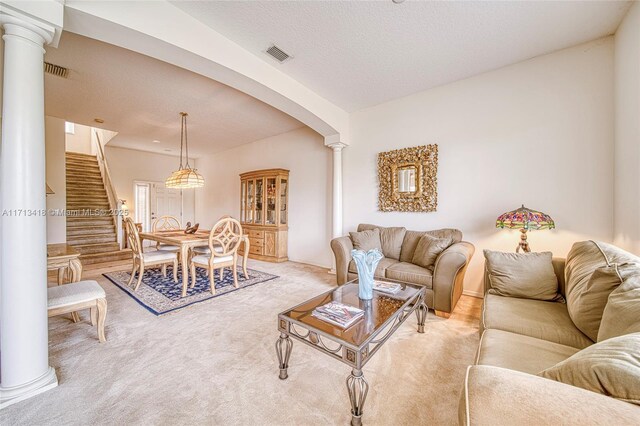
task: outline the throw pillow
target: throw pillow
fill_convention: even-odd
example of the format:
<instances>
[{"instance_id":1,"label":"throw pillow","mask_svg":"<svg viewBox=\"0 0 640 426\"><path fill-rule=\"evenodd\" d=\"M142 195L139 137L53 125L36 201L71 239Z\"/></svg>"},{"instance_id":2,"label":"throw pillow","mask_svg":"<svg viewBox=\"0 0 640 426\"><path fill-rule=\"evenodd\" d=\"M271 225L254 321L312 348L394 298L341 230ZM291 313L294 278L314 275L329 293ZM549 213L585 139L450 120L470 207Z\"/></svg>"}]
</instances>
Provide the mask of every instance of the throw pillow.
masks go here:
<instances>
[{"instance_id":1,"label":"throw pillow","mask_svg":"<svg viewBox=\"0 0 640 426\"><path fill-rule=\"evenodd\" d=\"M551 252L529 253L509 253L492 251L484 249L485 260L491 286L489 292L503 296L552 301L562 300L562 296L558 295L558 281L553 268Z\"/></svg>"},{"instance_id":2,"label":"throw pillow","mask_svg":"<svg viewBox=\"0 0 640 426\"><path fill-rule=\"evenodd\" d=\"M451 245L453 242L451 238L439 238L426 234L420 238L420 239L417 245L412 259L412 263L425 268L432 268L436 261L438 256Z\"/></svg>"},{"instance_id":3,"label":"throw pillow","mask_svg":"<svg viewBox=\"0 0 640 426\"><path fill-rule=\"evenodd\" d=\"M580 351L563 361L541 372L539 376L606 395L628 402L640 405L640 333L634 333L609 339L603 342L599 342Z\"/></svg>"},{"instance_id":4,"label":"throw pillow","mask_svg":"<svg viewBox=\"0 0 640 426\"><path fill-rule=\"evenodd\" d=\"M573 291L571 300L572 308L570 312L570 316L575 325L579 329L592 340L596 342L604 310L611 292L617 288L623 281L623 276L627 275L630 266L634 270L633 265L628 264L622 265L613 264L606 266L602 266L596 269L593 273L582 291L578 292Z\"/></svg>"},{"instance_id":5,"label":"throw pillow","mask_svg":"<svg viewBox=\"0 0 640 426\"><path fill-rule=\"evenodd\" d=\"M399 261L404 262L413 263L413 258L416 249L421 237L426 234L439 238L451 238L454 244L462 240L462 232L456 229L440 229L425 232L421 231L412 231L410 230L406 231L402 246Z\"/></svg>"},{"instance_id":6,"label":"throw pillow","mask_svg":"<svg viewBox=\"0 0 640 426\"><path fill-rule=\"evenodd\" d=\"M630 333L640 332L640 267L636 265L636 275L631 276L624 280L622 284L610 294L602 316L601 324L597 336L597 341L600 342L618 336L624 335Z\"/></svg>"},{"instance_id":7,"label":"throw pillow","mask_svg":"<svg viewBox=\"0 0 640 426\"><path fill-rule=\"evenodd\" d=\"M390 227L388 228L380 228L380 236L382 252L385 257L397 260L399 260L401 250L406 231L406 228L402 227Z\"/></svg>"},{"instance_id":8,"label":"throw pillow","mask_svg":"<svg viewBox=\"0 0 640 426\"><path fill-rule=\"evenodd\" d=\"M350 236L353 244L354 249L362 250L366 252L372 249L377 249L381 251L382 243L381 245L380 232L378 228L371 230L367 230L360 232L350 232Z\"/></svg>"}]
</instances>

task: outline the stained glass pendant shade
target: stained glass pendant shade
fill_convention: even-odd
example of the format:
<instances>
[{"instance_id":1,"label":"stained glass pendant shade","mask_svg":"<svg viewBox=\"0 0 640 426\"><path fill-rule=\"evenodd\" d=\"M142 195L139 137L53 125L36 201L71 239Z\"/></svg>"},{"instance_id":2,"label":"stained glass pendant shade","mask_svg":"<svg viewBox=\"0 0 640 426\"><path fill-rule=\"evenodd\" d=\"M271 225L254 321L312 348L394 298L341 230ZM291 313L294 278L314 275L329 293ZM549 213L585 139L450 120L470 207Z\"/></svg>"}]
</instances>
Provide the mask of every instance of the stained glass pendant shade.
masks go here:
<instances>
[{"instance_id":1,"label":"stained glass pendant shade","mask_svg":"<svg viewBox=\"0 0 640 426\"><path fill-rule=\"evenodd\" d=\"M521 229L521 240L516 250L517 253L521 249L525 252L530 252L530 248L528 243L526 234L528 230L532 230L555 229L555 224L552 218L547 214L537 211L529 209L522 205L522 207L515 210L504 213L497 218L496 223L497 228Z\"/></svg>"},{"instance_id":2,"label":"stained glass pendant shade","mask_svg":"<svg viewBox=\"0 0 640 426\"><path fill-rule=\"evenodd\" d=\"M194 168L190 167L189 162L188 148L187 127L186 118L188 114L184 112L181 112L181 141L180 162L179 169L173 172L165 182L166 188L177 188L182 189L202 187L204 186L204 178ZM183 166L183 146L185 150L186 164L187 165Z\"/></svg>"}]
</instances>

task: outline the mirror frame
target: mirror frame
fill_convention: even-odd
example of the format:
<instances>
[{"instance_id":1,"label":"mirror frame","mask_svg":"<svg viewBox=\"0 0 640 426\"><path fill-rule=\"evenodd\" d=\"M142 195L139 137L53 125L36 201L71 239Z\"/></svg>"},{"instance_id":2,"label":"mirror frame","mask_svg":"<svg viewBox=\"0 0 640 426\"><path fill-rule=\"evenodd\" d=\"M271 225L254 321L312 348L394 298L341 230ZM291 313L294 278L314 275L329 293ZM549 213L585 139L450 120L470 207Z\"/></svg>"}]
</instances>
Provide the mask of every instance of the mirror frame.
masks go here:
<instances>
[{"instance_id":1,"label":"mirror frame","mask_svg":"<svg viewBox=\"0 0 640 426\"><path fill-rule=\"evenodd\" d=\"M437 210L437 180L438 148L437 144L430 144L421 146L406 148L384 152L378 154L378 181L379 185L378 202L379 211L388 212L396 211L405 212L432 212ZM398 192L398 169L411 166L416 167L416 192Z\"/></svg>"}]
</instances>

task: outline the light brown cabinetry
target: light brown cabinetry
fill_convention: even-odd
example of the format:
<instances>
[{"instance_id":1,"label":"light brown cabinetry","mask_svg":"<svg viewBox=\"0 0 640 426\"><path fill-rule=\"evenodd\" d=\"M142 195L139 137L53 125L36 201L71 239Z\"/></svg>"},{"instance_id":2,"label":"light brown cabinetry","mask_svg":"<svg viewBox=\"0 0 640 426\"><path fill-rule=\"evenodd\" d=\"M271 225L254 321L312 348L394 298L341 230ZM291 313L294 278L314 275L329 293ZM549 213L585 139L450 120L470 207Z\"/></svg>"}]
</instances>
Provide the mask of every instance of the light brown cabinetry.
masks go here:
<instances>
[{"instance_id":1,"label":"light brown cabinetry","mask_svg":"<svg viewBox=\"0 0 640 426\"><path fill-rule=\"evenodd\" d=\"M250 243L249 258L275 262L283 262L288 260L287 248L288 230L288 205L289 171L284 169L270 169L247 172L240 175L241 183L241 195L240 218L244 231L248 235Z\"/></svg>"}]
</instances>

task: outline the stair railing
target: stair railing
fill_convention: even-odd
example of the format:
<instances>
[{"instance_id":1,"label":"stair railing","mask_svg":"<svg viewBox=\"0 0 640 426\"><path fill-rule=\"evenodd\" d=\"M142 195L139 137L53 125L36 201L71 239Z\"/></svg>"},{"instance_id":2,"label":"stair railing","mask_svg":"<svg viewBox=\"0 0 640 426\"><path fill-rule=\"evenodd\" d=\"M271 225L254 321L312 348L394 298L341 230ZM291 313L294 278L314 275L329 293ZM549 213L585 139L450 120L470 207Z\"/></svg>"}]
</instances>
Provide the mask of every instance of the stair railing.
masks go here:
<instances>
[{"instance_id":1,"label":"stair railing","mask_svg":"<svg viewBox=\"0 0 640 426\"><path fill-rule=\"evenodd\" d=\"M117 241L120 249L123 249L123 218L121 214L121 202L118 198L110 176L109 170L103 147L98 132L95 132L96 139L95 142L97 155L96 155L107 195L112 217L116 228Z\"/></svg>"}]
</instances>

